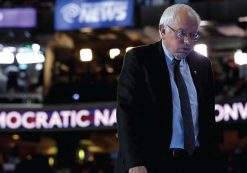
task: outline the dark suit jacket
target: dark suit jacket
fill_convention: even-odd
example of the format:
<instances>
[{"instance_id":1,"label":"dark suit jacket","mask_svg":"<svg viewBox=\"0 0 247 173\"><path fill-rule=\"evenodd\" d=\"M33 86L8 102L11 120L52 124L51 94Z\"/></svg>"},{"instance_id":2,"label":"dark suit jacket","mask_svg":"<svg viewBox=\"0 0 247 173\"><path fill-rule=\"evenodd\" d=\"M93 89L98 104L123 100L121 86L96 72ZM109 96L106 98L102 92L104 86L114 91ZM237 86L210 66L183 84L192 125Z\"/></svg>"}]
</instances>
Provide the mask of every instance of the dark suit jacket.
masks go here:
<instances>
[{"instance_id":1,"label":"dark suit jacket","mask_svg":"<svg viewBox=\"0 0 247 173\"><path fill-rule=\"evenodd\" d=\"M146 166L151 173L160 172L161 168L165 167L166 155L168 153L172 132L172 102L171 87L168 68L165 60L165 56L162 47L161 41L152 44L138 47L132 49L126 54L119 80L117 98L118 103L117 108L117 118L119 142L119 150L118 159L115 173L125 173L129 168L142 165ZM213 153L216 146L215 139L215 127L214 104L214 87L213 76L209 59L193 51L186 57L197 92L199 107L199 138L200 148L208 154Z\"/></svg>"}]
</instances>

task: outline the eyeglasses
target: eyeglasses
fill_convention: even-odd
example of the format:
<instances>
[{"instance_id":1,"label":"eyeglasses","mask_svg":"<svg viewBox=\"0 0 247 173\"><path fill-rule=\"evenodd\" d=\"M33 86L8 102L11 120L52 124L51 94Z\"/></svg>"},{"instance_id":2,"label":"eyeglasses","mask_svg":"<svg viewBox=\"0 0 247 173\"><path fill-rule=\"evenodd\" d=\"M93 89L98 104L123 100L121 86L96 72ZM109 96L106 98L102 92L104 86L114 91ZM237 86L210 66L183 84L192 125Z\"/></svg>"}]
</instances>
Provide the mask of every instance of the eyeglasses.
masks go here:
<instances>
[{"instance_id":1,"label":"eyeglasses","mask_svg":"<svg viewBox=\"0 0 247 173\"><path fill-rule=\"evenodd\" d=\"M168 25L167 25L176 35L179 39L184 39L185 37L185 36L189 35L189 38L193 41L199 41L197 40L201 37L200 36L197 32L188 33L188 35L185 31L181 30L176 30Z\"/></svg>"}]
</instances>

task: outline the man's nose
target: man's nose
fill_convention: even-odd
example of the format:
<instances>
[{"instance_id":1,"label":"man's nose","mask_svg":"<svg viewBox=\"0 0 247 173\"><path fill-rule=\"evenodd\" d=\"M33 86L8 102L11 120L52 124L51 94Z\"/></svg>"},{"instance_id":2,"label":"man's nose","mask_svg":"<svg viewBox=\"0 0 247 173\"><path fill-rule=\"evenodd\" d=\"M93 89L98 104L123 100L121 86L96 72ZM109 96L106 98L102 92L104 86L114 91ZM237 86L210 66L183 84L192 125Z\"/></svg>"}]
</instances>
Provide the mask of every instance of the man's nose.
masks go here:
<instances>
[{"instance_id":1,"label":"man's nose","mask_svg":"<svg viewBox=\"0 0 247 173\"><path fill-rule=\"evenodd\" d=\"M192 44L192 41L189 35L186 35L183 40L184 40L184 43L187 44Z\"/></svg>"}]
</instances>

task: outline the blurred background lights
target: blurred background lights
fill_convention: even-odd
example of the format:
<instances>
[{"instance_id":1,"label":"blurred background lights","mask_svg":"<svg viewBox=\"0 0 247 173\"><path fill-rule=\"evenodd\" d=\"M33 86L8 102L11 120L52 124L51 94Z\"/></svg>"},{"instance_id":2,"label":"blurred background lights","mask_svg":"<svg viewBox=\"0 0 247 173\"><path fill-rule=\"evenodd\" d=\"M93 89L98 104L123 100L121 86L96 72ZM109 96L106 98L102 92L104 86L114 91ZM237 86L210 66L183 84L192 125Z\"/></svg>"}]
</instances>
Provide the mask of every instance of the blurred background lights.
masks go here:
<instances>
[{"instance_id":1,"label":"blurred background lights","mask_svg":"<svg viewBox=\"0 0 247 173\"><path fill-rule=\"evenodd\" d=\"M0 53L0 64L10 64L14 63L14 54L11 52L3 51L1 52Z\"/></svg>"},{"instance_id":2,"label":"blurred background lights","mask_svg":"<svg viewBox=\"0 0 247 173\"><path fill-rule=\"evenodd\" d=\"M85 155L86 157L85 151L83 149L79 149L78 152L78 156L79 160L85 160Z\"/></svg>"},{"instance_id":3,"label":"blurred background lights","mask_svg":"<svg viewBox=\"0 0 247 173\"><path fill-rule=\"evenodd\" d=\"M208 56L207 49L207 45L205 44L198 44L194 46L194 50L199 53L207 57Z\"/></svg>"},{"instance_id":4,"label":"blurred background lights","mask_svg":"<svg viewBox=\"0 0 247 173\"><path fill-rule=\"evenodd\" d=\"M14 52L12 53L16 52L16 47L10 46L6 47L4 47L3 50L3 52Z\"/></svg>"},{"instance_id":5,"label":"blurred background lights","mask_svg":"<svg viewBox=\"0 0 247 173\"><path fill-rule=\"evenodd\" d=\"M17 52L20 53L26 52L27 49L23 47L19 47L21 48L18 48Z\"/></svg>"},{"instance_id":6,"label":"blurred background lights","mask_svg":"<svg viewBox=\"0 0 247 173\"><path fill-rule=\"evenodd\" d=\"M247 53L243 53L242 50L238 49L234 54L234 59L235 63L239 65L243 65L247 64Z\"/></svg>"},{"instance_id":7,"label":"blurred background lights","mask_svg":"<svg viewBox=\"0 0 247 173\"><path fill-rule=\"evenodd\" d=\"M27 160L32 160L33 156L32 158L32 155L28 154L26 157Z\"/></svg>"},{"instance_id":8,"label":"blurred background lights","mask_svg":"<svg viewBox=\"0 0 247 173\"><path fill-rule=\"evenodd\" d=\"M88 158L89 161L93 162L94 160L94 155L92 154L90 154Z\"/></svg>"},{"instance_id":9,"label":"blurred background lights","mask_svg":"<svg viewBox=\"0 0 247 173\"><path fill-rule=\"evenodd\" d=\"M39 63L35 65L35 69L38 71L41 71L43 68L43 64L41 63Z\"/></svg>"},{"instance_id":10,"label":"blurred background lights","mask_svg":"<svg viewBox=\"0 0 247 173\"><path fill-rule=\"evenodd\" d=\"M18 66L20 70L27 70L28 69L28 65L26 64L19 64Z\"/></svg>"},{"instance_id":11,"label":"blurred background lights","mask_svg":"<svg viewBox=\"0 0 247 173\"><path fill-rule=\"evenodd\" d=\"M13 140L19 140L20 138L21 137L17 134L13 134L12 137Z\"/></svg>"},{"instance_id":12,"label":"blurred background lights","mask_svg":"<svg viewBox=\"0 0 247 173\"><path fill-rule=\"evenodd\" d=\"M38 44L32 44L32 48L34 52L39 52L40 50L40 45Z\"/></svg>"},{"instance_id":13,"label":"blurred background lights","mask_svg":"<svg viewBox=\"0 0 247 173\"><path fill-rule=\"evenodd\" d=\"M44 55L40 54L41 53L31 52L24 52L20 53L17 53L16 56L17 62L20 64L25 64L38 63L42 63L46 60L45 59Z\"/></svg>"},{"instance_id":14,"label":"blurred background lights","mask_svg":"<svg viewBox=\"0 0 247 173\"><path fill-rule=\"evenodd\" d=\"M243 17L239 17L238 20L240 22L247 22L247 16L241 16Z\"/></svg>"},{"instance_id":15,"label":"blurred background lights","mask_svg":"<svg viewBox=\"0 0 247 173\"><path fill-rule=\"evenodd\" d=\"M55 163L55 159L53 157L49 157L48 162L49 166L53 167Z\"/></svg>"},{"instance_id":16,"label":"blurred background lights","mask_svg":"<svg viewBox=\"0 0 247 173\"><path fill-rule=\"evenodd\" d=\"M92 50L88 48L84 48L86 49L81 49L80 52L80 60L84 62L92 61L93 55L92 54Z\"/></svg>"},{"instance_id":17,"label":"blurred background lights","mask_svg":"<svg viewBox=\"0 0 247 173\"><path fill-rule=\"evenodd\" d=\"M113 59L120 54L120 49L116 48L113 48L109 50L109 54L111 59Z\"/></svg>"},{"instance_id":18,"label":"blurred background lights","mask_svg":"<svg viewBox=\"0 0 247 173\"><path fill-rule=\"evenodd\" d=\"M74 93L72 96L73 100L79 100L80 96L78 93Z\"/></svg>"}]
</instances>

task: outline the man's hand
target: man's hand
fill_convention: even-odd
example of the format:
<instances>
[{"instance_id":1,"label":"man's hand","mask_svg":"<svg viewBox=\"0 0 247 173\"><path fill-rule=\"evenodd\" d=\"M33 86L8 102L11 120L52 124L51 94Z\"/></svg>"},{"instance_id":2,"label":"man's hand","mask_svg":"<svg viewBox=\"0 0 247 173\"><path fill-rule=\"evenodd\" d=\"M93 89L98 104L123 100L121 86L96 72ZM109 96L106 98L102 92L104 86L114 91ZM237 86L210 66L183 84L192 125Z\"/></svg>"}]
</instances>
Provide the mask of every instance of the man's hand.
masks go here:
<instances>
[{"instance_id":1,"label":"man's hand","mask_svg":"<svg viewBox=\"0 0 247 173\"><path fill-rule=\"evenodd\" d=\"M146 167L144 166L136 166L138 167L134 167L129 169L129 173L148 173Z\"/></svg>"}]
</instances>

